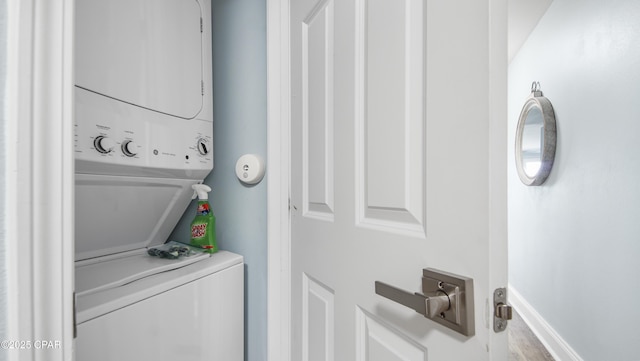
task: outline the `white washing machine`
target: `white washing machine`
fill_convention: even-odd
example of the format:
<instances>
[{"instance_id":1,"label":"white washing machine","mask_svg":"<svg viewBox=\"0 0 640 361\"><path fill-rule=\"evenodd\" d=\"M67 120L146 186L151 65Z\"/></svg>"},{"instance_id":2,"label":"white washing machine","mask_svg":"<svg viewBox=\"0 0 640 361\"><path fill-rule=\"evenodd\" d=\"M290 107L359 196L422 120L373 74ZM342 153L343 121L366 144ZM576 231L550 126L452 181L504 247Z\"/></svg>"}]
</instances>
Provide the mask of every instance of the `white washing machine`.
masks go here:
<instances>
[{"instance_id":1,"label":"white washing machine","mask_svg":"<svg viewBox=\"0 0 640 361\"><path fill-rule=\"evenodd\" d=\"M213 168L213 147L211 23L211 0L76 0L75 71L75 125L76 191L75 195L76 317L77 330L76 357L77 361L136 360L202 360L243 361L243 258L226 251L175 260L157 259L146 254L147 248L164 243L192 199L191 185L201 182Z\"/></svg>"},{"instance_id":2,"label":"white washing machine","mask_svg":"<svg viewBox=\"0 0 640 361\"><path fill-rule=\"evenodd\" d=\"M144 252L91 263L81 264L76 267L77 322L76 361L243 361L243 265L241 256L221 250L210 257L173 262L151 257Z\"/></svg>"}]
</instances>

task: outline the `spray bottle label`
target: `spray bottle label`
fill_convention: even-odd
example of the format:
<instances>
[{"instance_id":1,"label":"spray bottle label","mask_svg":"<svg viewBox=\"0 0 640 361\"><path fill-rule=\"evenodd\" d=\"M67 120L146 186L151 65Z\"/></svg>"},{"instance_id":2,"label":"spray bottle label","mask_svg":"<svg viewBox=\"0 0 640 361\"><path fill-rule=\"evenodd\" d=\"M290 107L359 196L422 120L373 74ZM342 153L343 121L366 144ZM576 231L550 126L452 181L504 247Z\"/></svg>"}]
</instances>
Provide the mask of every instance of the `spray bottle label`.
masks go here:
<instances>
[{"instance_id":1,"label":"spray bottle label","mask_svg":"<svg viewBox=\"0 0 640 361\"><path fill-rule=\"evenodd\" d=\"M191 230L191 238L202 238L204 237L206 233L207 226L206 222L201 224L196 224L192 225Z\"/></svg>"},{"instance_id":2,"label":"spray bottle label","mask_svg":"<svg viewBox=\"0 0 640 361\"><path fill-rule=\"evenodd\" d=\"M201 215L202 216L206 215L210 213L210 205L207 203L203 203L205 202L198 204L197 213L197 215Z\"/></svg>"}]
</instances>

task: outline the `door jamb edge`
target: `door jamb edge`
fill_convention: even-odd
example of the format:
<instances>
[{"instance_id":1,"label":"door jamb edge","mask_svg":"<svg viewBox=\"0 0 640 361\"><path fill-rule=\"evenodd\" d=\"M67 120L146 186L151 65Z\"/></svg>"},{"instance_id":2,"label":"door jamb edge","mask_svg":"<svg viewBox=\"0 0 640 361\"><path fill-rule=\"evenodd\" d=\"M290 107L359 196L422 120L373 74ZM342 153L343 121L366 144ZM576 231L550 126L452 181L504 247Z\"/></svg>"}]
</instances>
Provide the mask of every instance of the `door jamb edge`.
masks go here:
<instances>
[{"instance_id":1,"label":"door jamb edge","mask_svg":"<svg viewBox=\"0 0 640 361\"><path fill-rule=\"evenodd\" d=\"M267 205L268 209L267 226L268 297L267 314L267 360L272 361L290 361L291 338L290 307L291 297L290 272L290 219L289 214L290 178L290 85L289 0L267 0L267 162L270 166L267 185Z\"/></svg>"}]
</instances>

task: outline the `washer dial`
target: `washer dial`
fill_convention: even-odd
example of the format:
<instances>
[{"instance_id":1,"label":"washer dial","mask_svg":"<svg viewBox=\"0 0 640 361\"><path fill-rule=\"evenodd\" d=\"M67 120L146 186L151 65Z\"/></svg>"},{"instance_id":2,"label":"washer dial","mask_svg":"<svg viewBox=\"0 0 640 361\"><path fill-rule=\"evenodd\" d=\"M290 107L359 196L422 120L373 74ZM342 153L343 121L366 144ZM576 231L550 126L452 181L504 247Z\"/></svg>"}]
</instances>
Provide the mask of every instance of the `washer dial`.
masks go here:
<instances>
[{"instance_id":1,"label":"washer dial","mask_svg":"<svg viewBox=\"0 0 640 361\"><path fill-rule=\"evenodd\" d=\"M105 136L99 136L94 139L94 146L97 151L104 154L109 153L112 151L116 144L112 139Z\"/></svg>"},{"instance_id":2,"label":"washer dial","mask_svg":"<svg viewBox=\"0 0 640 361\"><path fill-rule=\"evenodd\" d=\"M126 140L122 142L121 149L124 154L129 157L133 157L133 156L137 155L137 149L138 147L136 143L132 140Z\"/></svg>"}]
</instances>

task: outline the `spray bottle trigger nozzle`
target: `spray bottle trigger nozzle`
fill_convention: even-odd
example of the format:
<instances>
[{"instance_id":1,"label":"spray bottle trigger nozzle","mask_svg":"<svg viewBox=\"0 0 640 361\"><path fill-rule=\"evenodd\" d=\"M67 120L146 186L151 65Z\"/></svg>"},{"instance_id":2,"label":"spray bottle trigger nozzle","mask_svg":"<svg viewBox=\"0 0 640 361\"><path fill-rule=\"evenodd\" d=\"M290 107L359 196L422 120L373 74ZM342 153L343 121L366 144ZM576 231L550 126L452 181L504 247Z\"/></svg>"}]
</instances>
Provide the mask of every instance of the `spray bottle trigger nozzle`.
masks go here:
<instances>
[{"instance_id":1,"label":"spray bottle trigger nozzle","mask_svg":"<svg viewBox=\"0 0 640 361\"><path fill-rule=\"evenodd\" d=\"M211 190L211 189L208 185L204 184L193 184L192 187L200 200L204 200L208 199L208 194ZM195 195L194 197L191 199L195 199Z\"/></svg>"}]
</instances>

